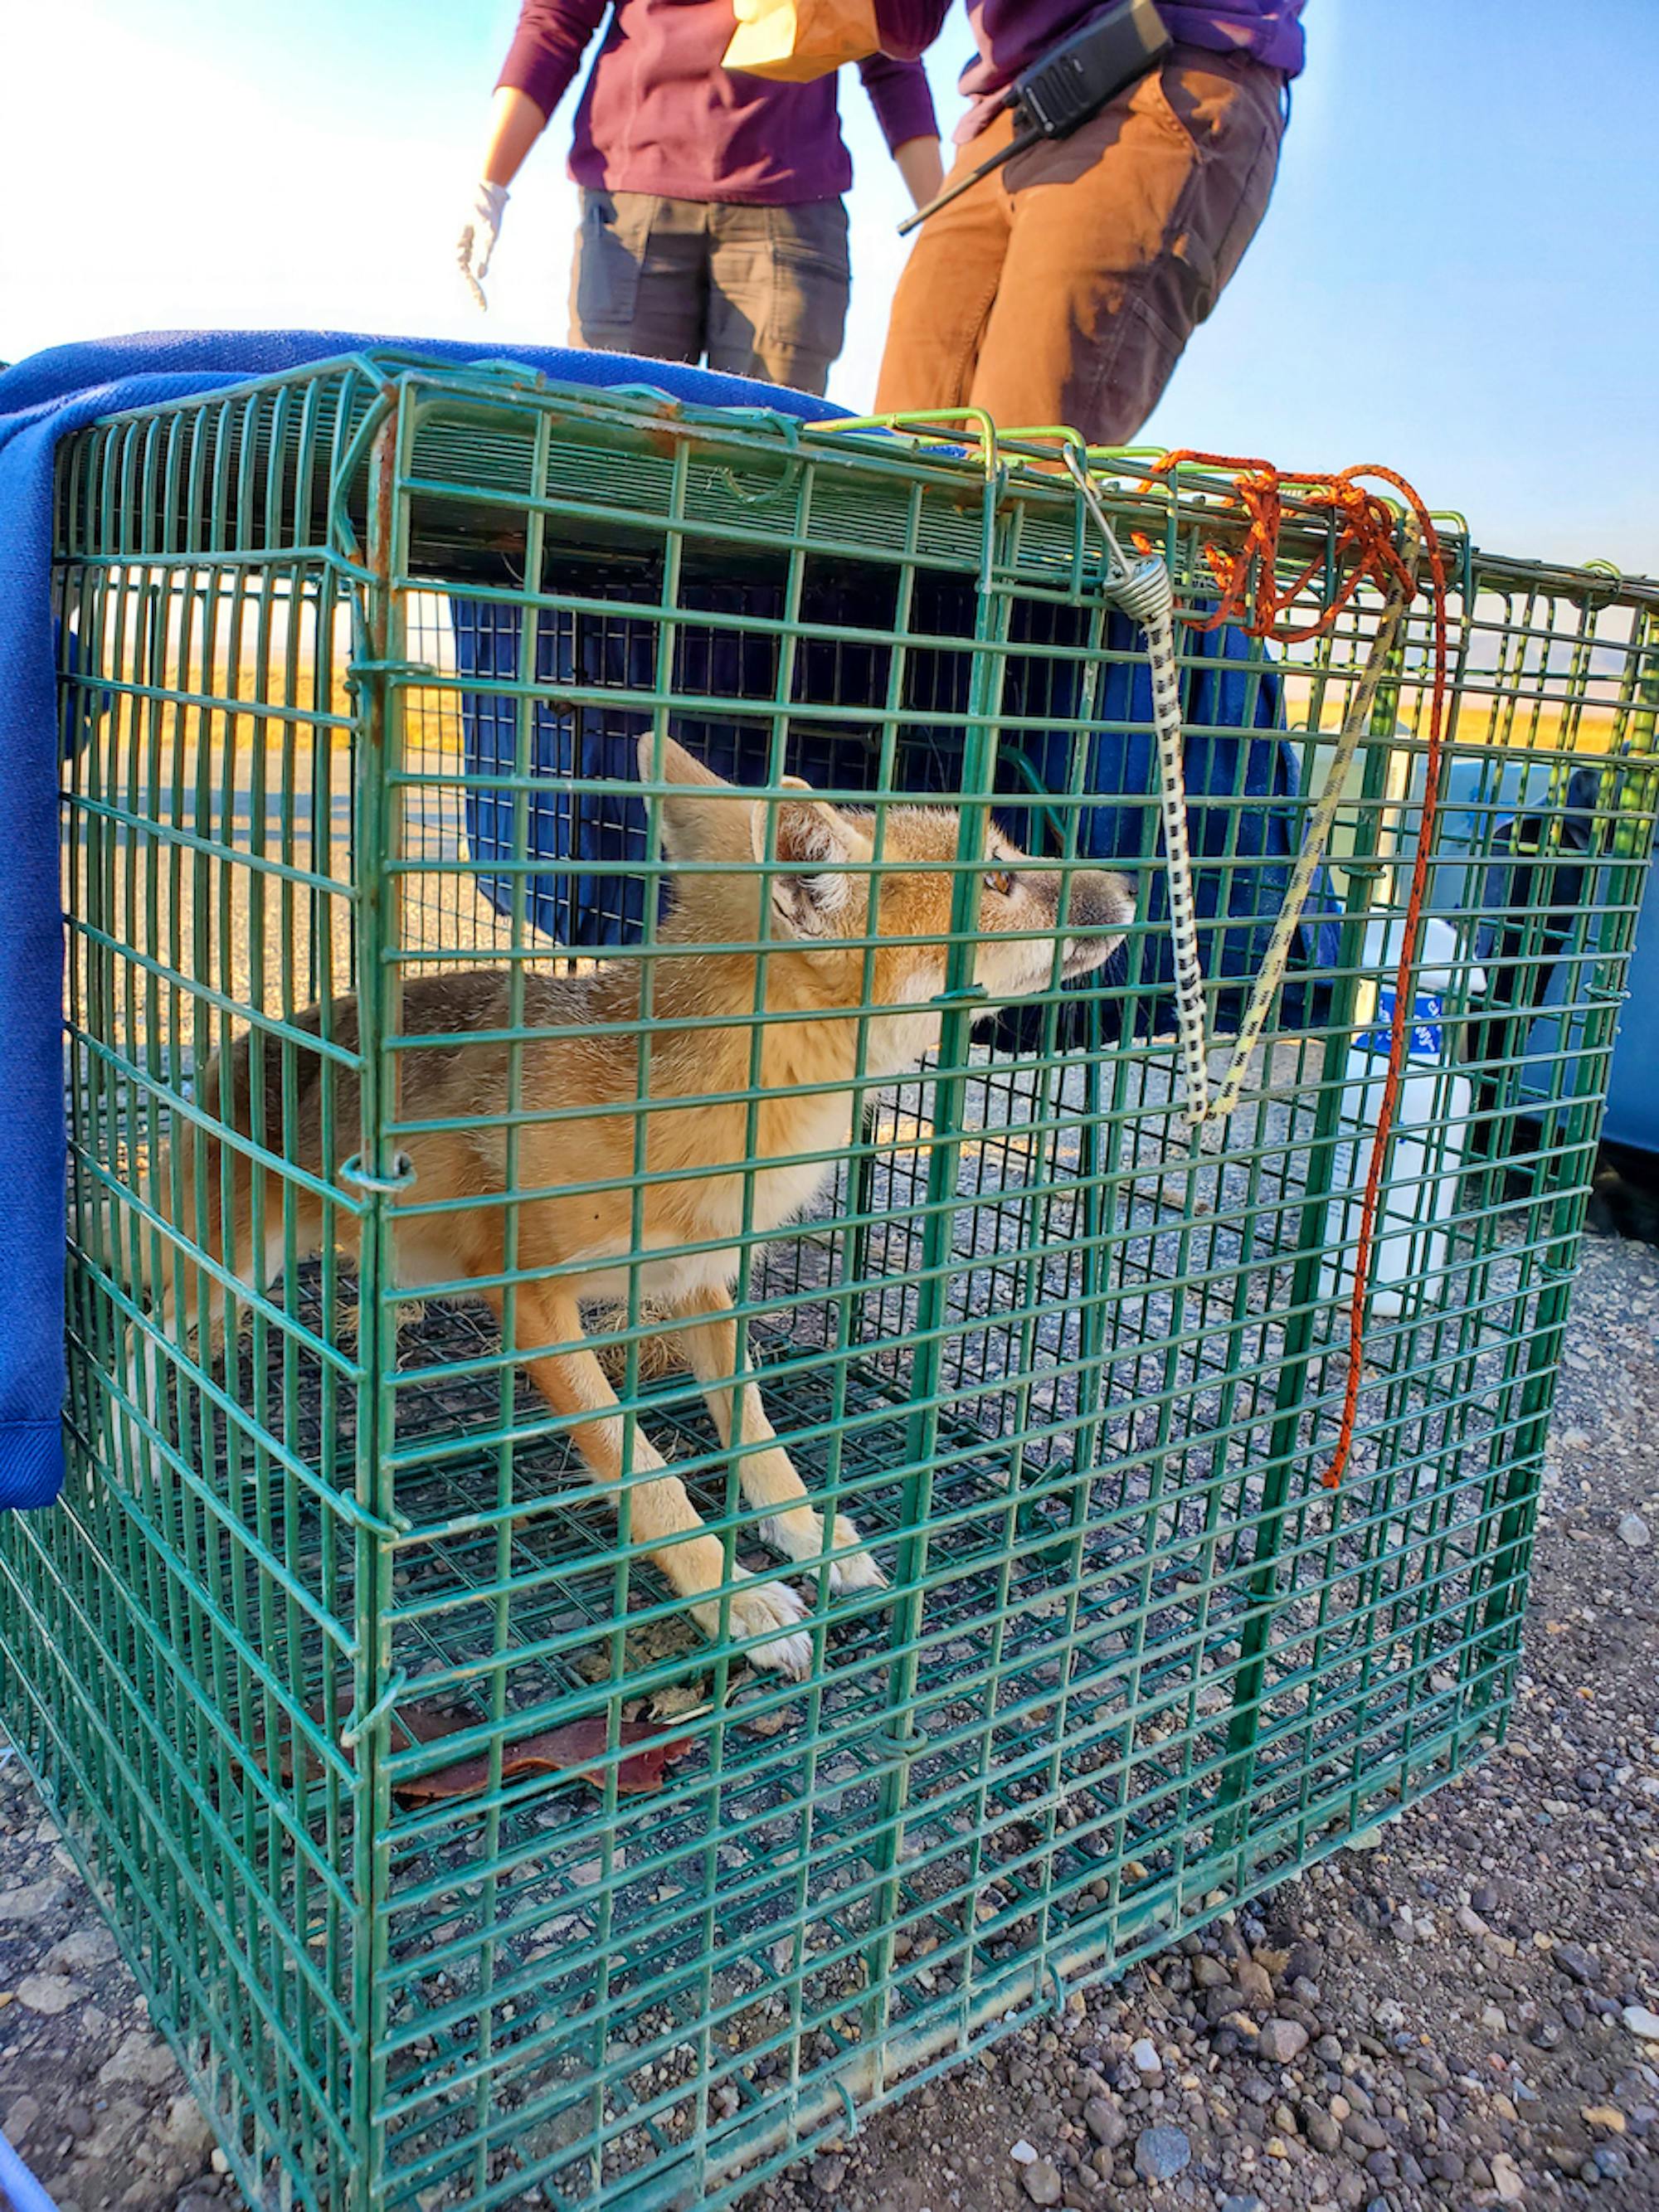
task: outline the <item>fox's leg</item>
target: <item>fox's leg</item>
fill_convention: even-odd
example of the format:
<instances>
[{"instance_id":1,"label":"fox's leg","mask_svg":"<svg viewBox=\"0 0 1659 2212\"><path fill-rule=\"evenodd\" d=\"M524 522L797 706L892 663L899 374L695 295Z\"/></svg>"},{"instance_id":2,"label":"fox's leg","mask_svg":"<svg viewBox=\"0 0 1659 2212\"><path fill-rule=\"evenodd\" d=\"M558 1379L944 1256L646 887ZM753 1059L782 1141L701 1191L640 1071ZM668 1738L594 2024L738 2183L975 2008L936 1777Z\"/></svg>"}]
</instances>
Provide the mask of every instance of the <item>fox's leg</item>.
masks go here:
<instances>
[{"instance_id":1,"label":"fox's leg","mask_svg":"<svg viewBox=\"0 0 1659 2212\"><path fill-rule=\"evenodd\" d=\"M650 1548L652 1558L711 1638L721 1635L722 1601L708 1595L728 1579L723 1546L704 1528L682 1481L666 1471L665 1462L635 1419L629 1467L623 1466L624 1418L594 1353L583 1349L526 1356L509 1346L549 1405L560 1415L582 1415L568 1430L572 1443L598 1480L612 1486L653 1469L652 1479L629 1481L628 1491L630 1534ZM797 1592L776 1580L750 1578L734 1565L730 1577L738 1583L728 1600L730 1633L741 1638L763 1638L747 1654L752 1662L799 1679L809 1673L811 1661L811 1638L799 1627L807 1611ZM521 1341L545 1344L577 1343L582 1333L575 1302L520 1283L515 1291L516 1327ZM485 1293L500 1318L501 1294Z\"/></svg>"},{"instance_id":2,"label":"fox's leg","mask_svg":"<svg viewBox=\"0 0 1659 2212\"><path fill-rule=\"evenodd\" d=\"M150 1300L148 1322L129 1331L128 1388L142 1375L144 1391L139 1404L155 1419L169 1401L178 1353L194 1340L198 1358L204 1365L228 1345L240 1300L198 1265L198 1251L211 1254L249 1300L265 1294L283 1278L291 1229L295 1249L301 1257L323 1249L325 1221L322 1207L311 1194L270 1177L265 1190L257 1258L252 1200L240 1174L229 1236L222 1234L218 1201L200 1223L195 1218L189 1180L179 1213L180 1243L159 1238L155 1267L147 1253L141 1274ZM350 1258L357 1255L358 1242L343 1217L334 1224L333 1243ZM289 1294L286 1286L276 1302L286 1308Z\"/></svg>"},{"instance_id":3,"label":"fox's leg","mask_svg":"<svg viewBox=\"0 0 1659 2212\"><path fill-rule=\"evenodd\" d=\"M705 1285L682 1294L673 1308L673 1318L692 1371L702 1385L713 1421L724 1445L733 1444L732 1400L741 1404L736 1441L744 1445L770 1444L773 1449L745 1451L738 1468L744 1494L754 1504L774 1509L762 1532L765 1540L795 1562L817 1564L829 1547L821 1514L808 1503L809 1494L787 1452L777 1442L757 1388L749 1381L736 1386L737 1331L729 1294L724 1286ZM885 1577L868 1552L850 1549L864 1541L854 1524L844 1516L836 1517L832 1546L850 1554L830 1563L831 1585L836 1591L885 1587Z\"/></svg>"},{"instance_id":4,"label":"fox's leg","mask_svg":"<svg viewBox=\"0 0 1659 2212\"><path fill-rule=\"evenodd\" d=\"M197 1343L202 1361L207 1362L226 1342L228 1293L197 1264L197 1236L251 1296L262 1292L283 1266L282 1231L266 1236L263 1273L242 1255L251 1240L246 1224L226 1243L220 1234L217 1202L203 1224L191 1218L187 1209L193 1184L187 1180L181 1242L143 1228L135 1286L148 1295L148 1322L131 1325L127 1333L126 1374L129 1390L152 1419L158 1419L170 1396L179 1346ZM161 1210L171 1213L164 1185L158 1180L155 1200Z\"/></svg>"}]
</instances>

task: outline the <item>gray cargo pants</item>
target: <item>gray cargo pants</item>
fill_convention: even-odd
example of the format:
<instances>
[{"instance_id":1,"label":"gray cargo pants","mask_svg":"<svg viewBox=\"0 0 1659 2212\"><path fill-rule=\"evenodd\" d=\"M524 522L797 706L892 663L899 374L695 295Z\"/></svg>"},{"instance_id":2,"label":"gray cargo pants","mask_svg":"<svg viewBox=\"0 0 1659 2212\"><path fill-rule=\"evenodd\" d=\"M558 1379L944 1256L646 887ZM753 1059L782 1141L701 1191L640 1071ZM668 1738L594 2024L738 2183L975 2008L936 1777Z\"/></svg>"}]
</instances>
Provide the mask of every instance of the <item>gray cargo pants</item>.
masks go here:
<instances>
[{"instance_id":1,"label":"gray cargo pants","mask_svg":"<svg viewBox=\"0 0 1659 2212\"><path fill-rule=\"evenodd\" d=\"M690 362L821 394L842 346L850 287L847 212L841 199L778 206L699 202L585 188L572 276L571 343L578 346Z\"/></svg>"}]
</instances>

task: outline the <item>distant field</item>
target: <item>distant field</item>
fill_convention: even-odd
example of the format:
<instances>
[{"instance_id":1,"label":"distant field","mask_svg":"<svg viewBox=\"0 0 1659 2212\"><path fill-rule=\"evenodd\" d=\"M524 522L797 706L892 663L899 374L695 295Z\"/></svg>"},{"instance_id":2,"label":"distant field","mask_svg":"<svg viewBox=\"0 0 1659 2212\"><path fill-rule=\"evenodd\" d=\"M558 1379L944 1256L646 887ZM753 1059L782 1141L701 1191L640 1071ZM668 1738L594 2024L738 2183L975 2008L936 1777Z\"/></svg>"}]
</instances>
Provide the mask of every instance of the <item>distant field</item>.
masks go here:
<instances>
[{"instance_id":1,"label":"distant field","mask_svg":"<svg viewBox=\"0 0 1659 2212\"><path fill-rule=\"evenodd\" d=\"M144 601L135 592L105 635L106 670L164 692L192 694L203 705L180 708L170 699L158 704L161 717L198 720L203 714L228 715L239 743L249 738L258 717L241 705L262 701L305 716L349 722L353 705L344 678L352 651L348 611L337 609L325 640L313 605L297 611L298 634L289 640L290 604L244 602L238 623L228 599L219 602L210 637L199 604L186 631L176 602L170 609L165 637L157 635ZM1632 717L1611 693L1611 676L1570 667L1572 647L1562 644L1560 669L1496 678L1489 672L1469 672L1455 714L1458 743L1516 744L1534 751L1604 752L1619 741ZM448 674L455 666L447 605L441 595L419 592L405 601L409 657ZM409 736L422 749L452 755L460 744L459 703L454 692L434 690L410 694ZM1319 728L1332 734L1339 727L1358 674L1357 663L1328 675L1320 688ZM1280 667L1287 720L1293 733L1308 726L1315 681L1291 664ZM1402 692L1398 710L1407 734L1420 739L1427 734L1428 699L1419 675ZM1538 695L1492 700L1486 689L1496 680ZM1570 695L1581 688L1589 696L1575 702Z\"/></svg>"}]
</instances>

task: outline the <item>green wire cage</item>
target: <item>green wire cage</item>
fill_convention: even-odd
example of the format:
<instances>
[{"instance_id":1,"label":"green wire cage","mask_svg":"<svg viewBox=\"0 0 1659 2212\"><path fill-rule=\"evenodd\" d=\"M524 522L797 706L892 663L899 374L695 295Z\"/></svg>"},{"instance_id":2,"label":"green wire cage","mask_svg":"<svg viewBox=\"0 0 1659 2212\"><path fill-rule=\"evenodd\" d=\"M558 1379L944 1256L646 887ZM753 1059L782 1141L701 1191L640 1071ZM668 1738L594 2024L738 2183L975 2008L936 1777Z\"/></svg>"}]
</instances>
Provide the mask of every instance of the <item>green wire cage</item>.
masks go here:
<instances>
[{"instance_id":1,"label":"green wire cage","mask_svg":"<svg viewBox=\"0 0 1659 2212\"><path fill-rule=\"evenodd\" d=\"M1654 807L1659 587L1482 555L1448 521L1452 683L1423 978L1433 1015L1395 1131L1352 1460L1330 1490L1379 1019L1424 793L1429 602L1397 625L1264 1045L1236 1111L1194 1140L1182 1115L1142 642L1106 595L1103 545L1051 441L971 446L550 386L523 374L363 357L108 421L62 447L54 571L64 688L70 1482L63 1504L0 1529L0 1666L6 1713L252 2200L308 2207L720 2206L886 2099L1395 1814L1496 1741L1512 1698L1545 1435ZM1368 586L1304 646L1179 627L1201 945L1212 1030L1235 1021L1385 611ZM1160 551L1193 617L1238 520L1218 478L1097 454L1093 481L1116 526ZM784 1451L829 1531L784 1559L751 1476ZM1287 495L1282 556L1313 605L1339 581L1330 516ZM745 794L702 799L754 849L687 831L678 748ZM732 1285L731 1327L662 1306L665 1259ZM647 1510L665 1478L696 1510L694 1577ZM795 1592L786 1653L754 1626L745 1571ZM987 899L1007 902L1021 988L987 980ZM734 1207L718 1261L678 1195L717 1181ZM722 1442L750 1377L771 1427ZM1098 869L1121 880L1109 961ZM771 1229L781 1158L796 1210Z\"/></svg>"}]
</instances>

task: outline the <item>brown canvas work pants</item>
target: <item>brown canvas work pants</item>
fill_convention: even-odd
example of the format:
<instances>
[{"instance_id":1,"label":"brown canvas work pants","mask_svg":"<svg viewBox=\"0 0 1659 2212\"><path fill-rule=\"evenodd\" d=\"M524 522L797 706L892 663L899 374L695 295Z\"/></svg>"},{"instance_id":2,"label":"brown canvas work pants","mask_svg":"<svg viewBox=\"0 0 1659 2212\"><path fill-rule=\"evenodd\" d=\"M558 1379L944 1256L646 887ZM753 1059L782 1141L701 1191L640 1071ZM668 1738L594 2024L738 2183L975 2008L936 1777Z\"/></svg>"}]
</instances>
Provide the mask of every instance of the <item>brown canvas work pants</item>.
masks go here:
<instances>
[{"instance_id":1,"label":"brown canvas work pants","mask_svg":"<svg viewBox=\"0 0 1659 2212\"><path fill-rule=\"evenodd\" d=\"M1067 140L1040 143L925 223L897 289L875 405L882 412L973 406L986 409L1001 430L1068 425L1097 443L1127 443L1150 415L1195 325L1207 317L1242 258L1269 202L1283 130L1283 76L1249 59L1180 46ZM1013 123L1004 113L960 151L952 175L974 167L1008 142Z\"/></svg>"},{"instance_id":2,"label":"brown canvas work pants","mask_svg":"<svg viewBox=\"0 0 1659 2212\"><path fill-rule=\"evenodd\" d=\"M575 346L696 363L821 395L842 343L850 286L848 215L842 199L785 205L692 202L647 194L584 189L571 289L571 341Z\"/></svg>"}]
</instances>

